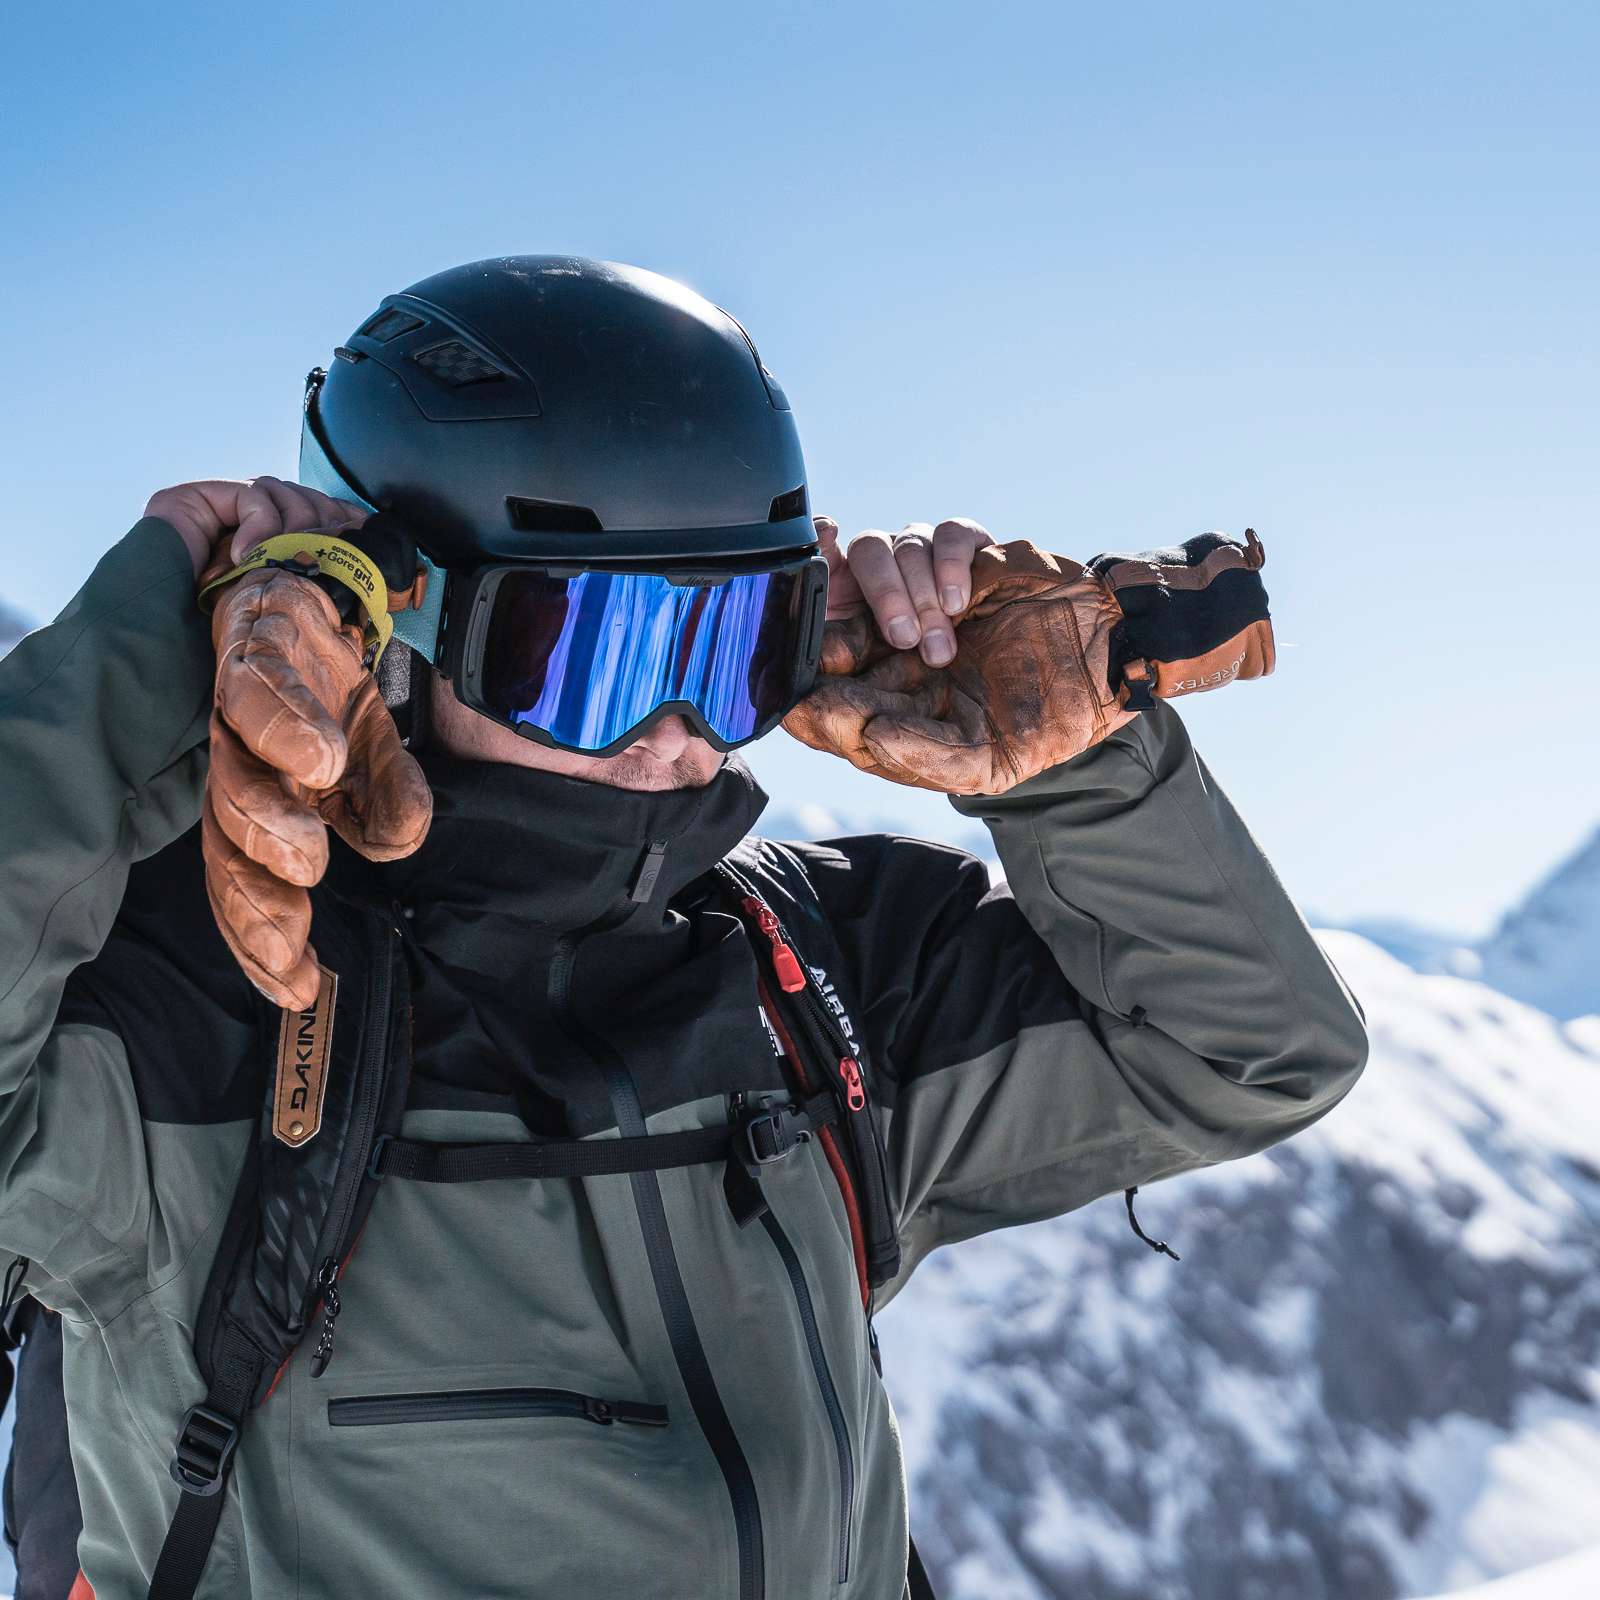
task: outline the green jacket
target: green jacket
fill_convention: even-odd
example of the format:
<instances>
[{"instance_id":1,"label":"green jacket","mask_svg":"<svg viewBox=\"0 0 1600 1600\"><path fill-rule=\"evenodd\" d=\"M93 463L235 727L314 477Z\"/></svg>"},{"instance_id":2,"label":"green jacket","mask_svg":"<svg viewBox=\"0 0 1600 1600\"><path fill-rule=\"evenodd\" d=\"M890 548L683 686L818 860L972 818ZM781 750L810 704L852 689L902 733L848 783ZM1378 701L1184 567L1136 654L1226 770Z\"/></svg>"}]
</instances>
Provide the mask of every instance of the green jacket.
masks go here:
<instances>
[{"instance_id":1,"label":"green jacket","mask_svg":"<svg viewBox=\"0 0 1600 1600\"><path fill-rule=\"evenodd\" d=\"M441 1187L385 1181L347 1268L334 1364L315 1379L302 1346L246 1428L202 1594L216 1597L369 1594L900 1598L905 1575L905 1488L893 1415L871 1357L847 1206L818 1139L763 1174L774 1227L739 1227L715 1166L662 1172L651 1180L682 1288L668 1295L637 1182L614 1176ZM205 770L211 653L184 547L166 523L146 519L109 553L61 617L0 662L0 1250L29 1258L28 1287L65 1319L65 1386L84 1523L79 1555L99 1600L142 1598L179 1494L167 1471L179 1419L205 1392L192 1351L199 1301L259 1112L265 1014L210 927L193 840ZM1360 1013L1168 707L1157 706L1094 750L1000 797L957 802L991 828L1007 888L961 852L885 835L797 848L838 941L837 989L866 1045L905 1264L891 1290L936 1246L1058 1213L1124 1187L1260 1150L1318 1119L1352 1086L1366 1055ZM616 1136L619 1077L650 1133L723 1124L731 1096L770 1093L778 1078L745 930L705 896L706 872L750 830L761 796L733 759L706 791L634 797L540 774L443 761L430 768L441 804L429 845L384 880L409 927L415 1067L404 1132L441 1141ZM661 889L637 914L572 955L572 933L621 900L642 842L670 841ZM673 1316L692 1321L706 1370L689 1371Z\"/></svg>"}]
</instances>

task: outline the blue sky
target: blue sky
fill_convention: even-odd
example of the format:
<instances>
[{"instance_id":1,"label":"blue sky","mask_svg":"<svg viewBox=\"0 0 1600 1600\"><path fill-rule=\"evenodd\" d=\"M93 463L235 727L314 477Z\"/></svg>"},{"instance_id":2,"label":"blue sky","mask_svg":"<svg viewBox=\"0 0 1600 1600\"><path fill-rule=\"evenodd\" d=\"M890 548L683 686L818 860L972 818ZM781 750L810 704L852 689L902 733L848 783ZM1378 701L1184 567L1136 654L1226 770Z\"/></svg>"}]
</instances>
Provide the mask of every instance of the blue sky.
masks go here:
<instances>
[{"instance_id":1,"label":"blue sky","mask_svg":"<svg viewBox=\"0 0 1600 1600\"><path fill-rule=\"evenodd\" d=\"M328 5L315 17L221 5L27 7L9 17L0 80L0 266L10 380L0 392L0 481L7 507L0 592L38 617L54 611L157 486L195 476L291 472L301 380L384 294L443 266L489 254L562 250L632 261L683 278L743 319L795 402L817 503L851 529L960 514L1080 557L1252 524L1265 536L1281 652L1274 679L1184 703L1194 737L1301 899L1327 914L1393 913L1475 929L1600 820L1600 746L1592 702L1599 403L1596 399L1600 7L1550 4L1320 5L504 5ZM754 748L756 770L783 799L942 826L943 801L874 783L777 737Z\"/></svg>"}]
</instances>

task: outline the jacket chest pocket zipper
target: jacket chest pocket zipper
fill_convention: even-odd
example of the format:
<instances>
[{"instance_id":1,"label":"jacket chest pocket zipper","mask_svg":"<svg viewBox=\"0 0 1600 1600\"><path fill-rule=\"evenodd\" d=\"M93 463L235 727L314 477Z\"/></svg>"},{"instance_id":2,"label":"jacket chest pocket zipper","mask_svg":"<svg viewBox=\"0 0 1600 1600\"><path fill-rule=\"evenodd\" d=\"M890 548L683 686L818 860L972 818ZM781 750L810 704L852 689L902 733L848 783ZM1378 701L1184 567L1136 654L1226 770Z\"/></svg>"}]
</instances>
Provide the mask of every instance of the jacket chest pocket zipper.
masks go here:
<instances>
[{"instance_id":1,"label":"jacket chest pocket zipper","mask_svg":"<svg viewBox=\"0 0 1600 1600\"><path fill-rule=\"evenodd\" d=\"M665 1406L636 1402L608 1400L571 1391L546 1388L499 1388L333 1398L328 1401L328 1419L330 1426L379 1426L408 1423L543 1418L577 1418L599 1426L626 1425L663 1428L669 1421Z\"/></svg>"}]
</instances>

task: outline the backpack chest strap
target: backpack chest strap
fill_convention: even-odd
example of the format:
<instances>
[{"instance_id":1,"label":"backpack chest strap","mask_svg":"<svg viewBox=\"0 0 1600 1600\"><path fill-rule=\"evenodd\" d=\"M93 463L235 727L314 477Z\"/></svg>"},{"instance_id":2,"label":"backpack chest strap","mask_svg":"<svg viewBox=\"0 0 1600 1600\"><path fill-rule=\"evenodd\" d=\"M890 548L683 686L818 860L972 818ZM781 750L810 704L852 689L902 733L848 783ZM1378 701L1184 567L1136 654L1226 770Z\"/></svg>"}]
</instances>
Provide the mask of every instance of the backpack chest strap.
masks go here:
<instances>
[{"instance_id":1,"label":"backpack chest strap","mask_svg":"<svg viewBox=\"0 0 1600 1600\"><path fill-rule=\"evenodd\" d=\"M374 1146L369 1171L374 1178L449 1184L515 1179L575 1178L665 1170L733 1160L743 1167L760 1167L787 1156L822 1128L834 1125L839 1115L835 1098L825 1091L797 1104L760 1107L722 1126L635 1137L483 1143L436 1142L383 1135Z\"/></svg>"}]
</instances>

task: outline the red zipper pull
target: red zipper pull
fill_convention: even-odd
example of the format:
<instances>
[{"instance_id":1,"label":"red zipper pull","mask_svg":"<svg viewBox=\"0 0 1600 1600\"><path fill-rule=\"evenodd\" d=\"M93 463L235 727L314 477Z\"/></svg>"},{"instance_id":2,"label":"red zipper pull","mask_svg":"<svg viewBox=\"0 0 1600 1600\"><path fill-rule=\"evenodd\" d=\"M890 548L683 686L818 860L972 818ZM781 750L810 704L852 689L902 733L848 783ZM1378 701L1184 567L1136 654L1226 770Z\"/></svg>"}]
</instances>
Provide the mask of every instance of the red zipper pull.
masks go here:
<instances>
[{"instance_id":1,"label":"red zipper pull","mask_svg":"<svg viewBox=\"0 0 1600 1600\"><path fill-rule=\"evenodd\" d=\"M839 1072L846 1086L848 1107L851 1112L859 1112L866 1107L866 1095L858 1063L852 1056L841 1057L838 1066Z\"/></svg>"},{"instance_id":2,"label":"red zipper pull","mask_svg":"<svg viewBox=\"0 0 1600 1600\"><path fill-rule=\"evenodd\" d=\"M771 941L774 967L781 989L787 993L799 992L805 988L806 980L795 952L783 939L777 917L763 902L753 896L747 896L741 901L746 913L755 919L760 930Z\"/></svg>"}]
</instances>

